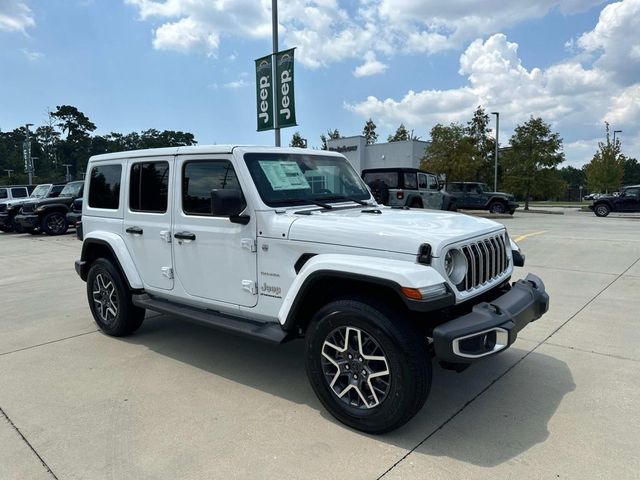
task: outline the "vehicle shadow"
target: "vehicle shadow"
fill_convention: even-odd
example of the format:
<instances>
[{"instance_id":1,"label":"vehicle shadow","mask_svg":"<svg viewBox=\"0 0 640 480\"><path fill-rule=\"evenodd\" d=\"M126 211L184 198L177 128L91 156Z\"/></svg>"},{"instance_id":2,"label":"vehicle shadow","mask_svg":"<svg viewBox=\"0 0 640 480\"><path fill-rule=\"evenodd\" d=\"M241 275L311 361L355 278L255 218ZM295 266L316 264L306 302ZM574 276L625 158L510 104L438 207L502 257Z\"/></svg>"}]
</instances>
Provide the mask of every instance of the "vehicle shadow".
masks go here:
<instances>
[{"instance_id":1,"label":"vehicle shadow","mask_svg":"<svg viewBox=\"0 0 640 480\"><path fill-rule=\"evenodd\" d=\"M571 372L565 363L555 358L534 352L527 359L510 370L528 351L517 348L517 344L506 352L476 365L461 373L443 370L434 361L434 376L430 395L425 406L408 424L393 432L380 436L361 435L410 450L429 437L415 452L433 456L444 456L481 466L495 466L511 459L548 438L547 425L565 395L575 389ZM304 365L304 341L294 341L279 346L210 329L161 315L152 315L138 332L123 341L144 346L155 352L215 375L318 410L324 418L346 429L321 406L307 380Z\"/></svg>"}]
</instances>

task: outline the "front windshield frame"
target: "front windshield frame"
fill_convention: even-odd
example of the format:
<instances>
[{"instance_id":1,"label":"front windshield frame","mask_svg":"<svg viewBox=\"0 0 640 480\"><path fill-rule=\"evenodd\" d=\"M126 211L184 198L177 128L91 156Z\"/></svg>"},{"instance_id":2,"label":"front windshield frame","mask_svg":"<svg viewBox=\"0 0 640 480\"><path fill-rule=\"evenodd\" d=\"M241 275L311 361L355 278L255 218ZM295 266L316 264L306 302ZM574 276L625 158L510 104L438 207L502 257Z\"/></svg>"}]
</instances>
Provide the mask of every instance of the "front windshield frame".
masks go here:
<instances>
[{"instance_id":1,"label":"front windshield frame","mask_svg":"<svg viewBox=\"0 0 640 480\"><path fill-rule=\"evenodd\" d=\"M244 160L261 199L267 205L271 207L291 207L321 203L326 204L354 201L371 201L371 195L366 185L350 164L344 157L328 155L318 155L294 153L263 153L252 152L244 154ZM304 178L298 186L282 186L278 189L273 185L274 179L269 179L265 166L269 164L278 165L292 165L292 161L297 164ZM308 176L304 173L315 169L323 175ZM330 169L336 169L335 174L331 174Z\"/></svg>"},{"instance_id":2,"label":"front windshield frame","mask_svg":"<svg viewBox=\"0 0 640 480\"><path fill-rule=\"evenodd\" d=\"M48 192L50 190L51 184L43 184L36 186L36 187L33 191L30 196L30 198L43 198Z\"/></svg>"},{"instance_id":3,"label":"front windshield frame","mask_svg":"<svg viewBox=\"0 0 640 480\"><path fill-rule=\"evenodd\" d=\"M85 182L73 182L65 185L59 196L62 197L77 197L84 183Z\"/></svg>"}]
</instances>

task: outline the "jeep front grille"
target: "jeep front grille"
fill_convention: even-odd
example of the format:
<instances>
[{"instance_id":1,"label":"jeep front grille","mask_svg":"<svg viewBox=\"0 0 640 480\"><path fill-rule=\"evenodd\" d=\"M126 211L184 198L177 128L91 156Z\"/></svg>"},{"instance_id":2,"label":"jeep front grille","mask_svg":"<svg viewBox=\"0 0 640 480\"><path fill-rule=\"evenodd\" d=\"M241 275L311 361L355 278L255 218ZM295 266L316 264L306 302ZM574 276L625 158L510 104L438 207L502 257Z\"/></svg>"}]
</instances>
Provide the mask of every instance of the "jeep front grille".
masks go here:
<instances>
[{"instance_id":1,"label":"jeep front grille","mask_svg":"<svg viewBox=\"0 0 640 480\"><path fill-rule=\"evenodd\" d=\"M0 204L0 212L5 212L7 209L7 205L5 204Z\"/></svg>"},{"instance_id":2,"label":"jeep front grille","mask_svg":"<svg viewBox=\"0 0 640 480\"><path fill-rule=\"evenodd\" d=\"M32 213L33 211L34 204L32 203L24 203L22 207L22 213Z\"/></svg>"},{"instance_id":3,"label":"jeep front grille","mask_svg":"<svg viewBox=\"0 0 640 480\"><path fill-rule=\"evenodd\" d=\"M467 272L463 280L456 286L459 291L469 291L479 287L490 282L504 273L508 269L509 263L509 258L507 253L505 239L502 234L483 239L463 245L459 248L466 258L467 264Z\"/></svg>"}]
</instances>

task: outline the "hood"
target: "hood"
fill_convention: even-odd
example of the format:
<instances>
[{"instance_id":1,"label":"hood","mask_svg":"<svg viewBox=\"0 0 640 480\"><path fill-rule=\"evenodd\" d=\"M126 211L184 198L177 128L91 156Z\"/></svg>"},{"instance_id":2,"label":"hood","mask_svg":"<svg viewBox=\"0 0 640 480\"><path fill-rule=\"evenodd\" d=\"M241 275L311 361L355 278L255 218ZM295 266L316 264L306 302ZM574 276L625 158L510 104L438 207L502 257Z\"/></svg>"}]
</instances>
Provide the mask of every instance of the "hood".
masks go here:
<instances>
[{"instance_id":1,"label":"hood","mask_svg":"<svg viewBox=\"0 0 640 480\"><path fill-rule=\"evenodd\" d=\"M439 252L445 245L504 229L503 225L487 219L455 213L431 210L404 210L385 207L373 208L360 208L332 211L315 211L309 215L291 214L296 217L289 231L289 238L293 240L364 248L416 255L421 244L430 243L435 256L439 256ZM367 211L380 211L380 213L363 213Z\"/></svg>"},{"instance_id":2,"label":"hood","mask_svg":"<svg viewBox=\"0 0 640 480\"><path fill-rule=\"evenodd\" d=\"M36 203L40 206L51 204L64 204L69 206L74 202L74 197L68 196L60 196L52 198L33 199L33 202L29 203Z\"/></svg>"}]
</instances>

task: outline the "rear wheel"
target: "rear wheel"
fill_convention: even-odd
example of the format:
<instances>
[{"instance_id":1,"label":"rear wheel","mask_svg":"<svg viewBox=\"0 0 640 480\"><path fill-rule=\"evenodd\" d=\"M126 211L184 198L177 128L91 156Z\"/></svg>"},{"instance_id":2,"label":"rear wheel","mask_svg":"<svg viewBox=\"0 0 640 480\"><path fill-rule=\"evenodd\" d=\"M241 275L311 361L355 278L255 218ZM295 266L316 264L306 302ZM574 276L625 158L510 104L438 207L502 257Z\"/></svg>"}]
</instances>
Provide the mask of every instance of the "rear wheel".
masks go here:
<instances>
[{"instance_id":1,"label":"rear wheel","mask_svg":"<svg viewBox=\"0 0 640 480\"><path fill-rule=\"evenodd\" d=\"M134 305L131 300L131 295L126 284L118 270L108 259L100 258L92 264L87 277L87 295L91 311L98 327L105 333L111 336L125 336L131 334L139 328L144 320L145 310Z\"/></svg>"},{"instance_id":2,"label":"rear wheel","mask_svg":"<svg viewBox=\"0 0 640 480\"><path fill-rule=\"evenodd\" d=\"M320 309L314 317L306 334L306 369L309 380L317 396L330 413L340 421L353 428L370 433L383 433L399 427L409 420L420 410L427 398L431 382L431 365L426 338L393 311L368 299L346 299L332 302Z\"/></svg>"},{"instance_id":3,"label":"rear wheel","mask_svg":"<svg viewBox=\"0 0 640 480\"><path fill-rule=\"evenodd\" d=\"M421 200L417 198L414 198L411 202L409 206L412 208L423 208L423 204Z\"/></svg>"},{"instance_id":4,"label":"rear wheel","mask_svg":"<svg viewBox=\"0 0 640 480\"><path fill-rule=\"evenodd\" d=\"M490 213L499 214L505 213L506 209L505 204L499 201L495 201L489 205L489 209Z\"/></svg>"},{"instance_id":5,"label":"rear wheel","mask_svg":"<svg viewBox=\"0 0 640 480\"><path fill-rule=\"evenodd\" d=\"M611 209L610 208L607 204L603 203L602 203L595 206L594 211L595 215L599 217L605 217L609 214Z\"/></svg>"},{"instance_id":6,"label":"rear wheel","mask_svg":"<svg viewBox=\"0 0 640 480\"><path fill-rule=\"evenodd\" d=\"M53 212L48 214L43 218L42 223L42 230L48 235L60 235L66 233L68 228L68 224L65 217L66 216L59 212Z\"/></svg>"}]
</instances>

